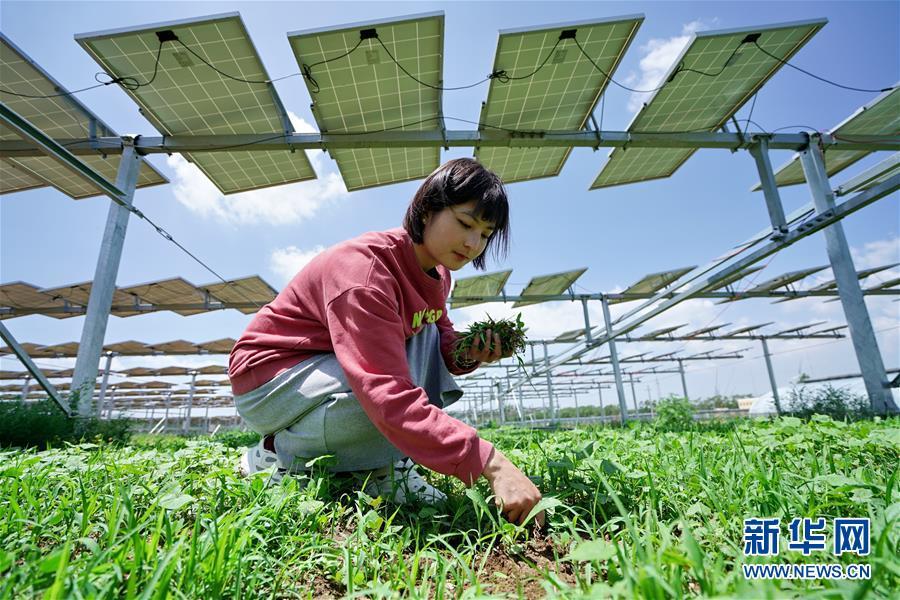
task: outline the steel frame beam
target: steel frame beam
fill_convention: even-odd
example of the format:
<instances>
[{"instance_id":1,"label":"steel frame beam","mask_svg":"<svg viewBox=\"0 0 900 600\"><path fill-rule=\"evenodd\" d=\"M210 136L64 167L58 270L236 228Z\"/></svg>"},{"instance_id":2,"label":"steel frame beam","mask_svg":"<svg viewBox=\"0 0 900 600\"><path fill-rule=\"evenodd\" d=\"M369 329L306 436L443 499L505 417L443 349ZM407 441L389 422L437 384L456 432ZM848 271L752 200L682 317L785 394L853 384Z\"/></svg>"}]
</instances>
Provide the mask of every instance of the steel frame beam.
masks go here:
<instances>
[{"instance_id":1,"label":"steel frame beam","mask_svg":"<svg viewBox=\"0 0 900 600\"><path fill-rule=\"evenodd\" d=\"M28 372L39 384L42 388L54 401L64 411L67 416L71 416L71 410L68 403L62 399L55 387L36 365L27 353L21 346L9 330L0 321L0 336L18 358L25 366ZM23 389L23 396L27 396L28 392L28 378Z\"/></svg>"},{"instance_id":2,"label":"steel frame beam","mask_svg":"<svg viewBox=\"0 0 900 600\"><path fill-rule=\"evenodd\" d=\"M598 133L592 130L566 131L436 130L426 131L394 131L346 134L277 132L256 134L210 135L139 136L134 143L139 154L230 151L239 146L244 151L358 149L369 148L459 147L587 147L704 148L735 150L752 148L758 141L740 133L721 132L669 133L637 133L622 131L603 131ZM62 145L72 154L120 153L124 150L121 138L113 137L58 139L56 145ZM865 140L849 141L822 134L824 145L847 150L886 151L900 151L900 136L866 136ZM795 134L785 133L766 136L768 149L800 151L807 146L808 136L802 133ZM36 144L20 141L0 141L0 156L9 157L39 155L40 151Z\"/></svg>"}]
</instances>

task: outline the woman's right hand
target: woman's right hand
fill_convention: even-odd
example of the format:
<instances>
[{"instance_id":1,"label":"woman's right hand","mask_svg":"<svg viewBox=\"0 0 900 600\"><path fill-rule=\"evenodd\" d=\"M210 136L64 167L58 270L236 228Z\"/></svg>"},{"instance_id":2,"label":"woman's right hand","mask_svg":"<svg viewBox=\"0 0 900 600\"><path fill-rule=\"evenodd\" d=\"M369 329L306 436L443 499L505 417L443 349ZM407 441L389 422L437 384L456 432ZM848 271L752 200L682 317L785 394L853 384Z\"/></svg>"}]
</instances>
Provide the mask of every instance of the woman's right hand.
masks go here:
<instances>
[{"instance_id":1,"label":"woman's right hand","mask_svg":"<svg viewBox=\"0 0 900 600\"><path fill-rule=\"evenodd\" d=\"M506 519L519 525L523 524L528 515L534 507L542 498L541 493L531 480L527 477L510 461L498 450L494 448L482 474L488 481L495 497L495 502ZM539 526L543 525L545 516L543 510L535 516L535 521Z\"/></svg>"}]
</instances>

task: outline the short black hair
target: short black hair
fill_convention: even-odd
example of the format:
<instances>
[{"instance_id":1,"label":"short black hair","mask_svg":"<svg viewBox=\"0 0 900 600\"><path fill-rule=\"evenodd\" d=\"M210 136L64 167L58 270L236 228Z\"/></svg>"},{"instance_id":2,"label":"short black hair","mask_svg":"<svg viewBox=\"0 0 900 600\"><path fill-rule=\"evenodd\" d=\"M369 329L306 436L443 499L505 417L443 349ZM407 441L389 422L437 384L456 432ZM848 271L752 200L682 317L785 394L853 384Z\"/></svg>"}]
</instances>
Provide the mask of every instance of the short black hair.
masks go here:
<instances>
[{"instance_id":1,"label":"short black hair","mask_svg":"<svg viewBox=\"0 0 900 600\"><path fill-rule=\"evenodd\" d=\"M509 206L505 187L499 177L472 158L460 158L448 161L430 174L416 192L404 217L403 226L415 243L420 244L424 242L424 221L428 216L445 208L475 200L476 204L474 215L480 219L492 223L494 229L482 253L473 260L474 268L485 270L485 256L489 247L495 259L505 257L509 246Z\"/></svg>"}]
</instances>

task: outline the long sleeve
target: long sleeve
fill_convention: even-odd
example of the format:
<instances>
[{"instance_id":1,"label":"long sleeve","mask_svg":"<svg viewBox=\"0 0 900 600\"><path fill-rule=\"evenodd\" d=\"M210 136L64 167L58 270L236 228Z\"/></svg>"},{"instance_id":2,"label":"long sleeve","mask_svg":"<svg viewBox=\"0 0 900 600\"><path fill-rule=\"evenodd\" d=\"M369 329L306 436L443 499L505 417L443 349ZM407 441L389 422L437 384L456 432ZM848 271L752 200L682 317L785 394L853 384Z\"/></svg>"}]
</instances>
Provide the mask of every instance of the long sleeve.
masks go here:
<instances>
[{"instance_id":1,"label":"long sleeve","mask_svg":"<svg viewBox=\"0 0 900 600\"><path fill-rule=\"evenodd\" d=\"M458 333L454 330L453 325L445 311L436 323L440 332L440 347L442 356L447 367L450 372L455 375L467 374L476 370L481 363L477 362L466 368L461 368L456 362L454 355L454 350L458 341L459 337Z\"/></svg>"},{"instance_id":2,"label":"long sleeve","mask_svg":"<svg viewBox=\"0 0 900 600\"><path fill-rule=\"evenodd\" d=\"M418 463L443 474L453 475L469 486L481 475L493 447L479 438L475 430L429 403L426 393L412 381L407 362L404 330L397 304L383 293L371 287L353 287L331 301L327 309L327 323L336 357L347 375L348 381L361 406L377 429L395 446Z\"/></svg>"}]
</instances>

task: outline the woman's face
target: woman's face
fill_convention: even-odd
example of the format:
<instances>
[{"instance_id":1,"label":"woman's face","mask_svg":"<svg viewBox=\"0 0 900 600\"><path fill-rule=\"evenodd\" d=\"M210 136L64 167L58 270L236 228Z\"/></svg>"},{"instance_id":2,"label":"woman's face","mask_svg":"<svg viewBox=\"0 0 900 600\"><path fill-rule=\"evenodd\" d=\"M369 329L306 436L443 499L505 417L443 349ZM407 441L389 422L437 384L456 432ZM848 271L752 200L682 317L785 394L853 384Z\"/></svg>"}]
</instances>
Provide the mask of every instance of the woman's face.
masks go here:
<instances>
[{"instance_id":1,"label":"woman's face","mask_svg":"<svg viewBox=\"0 0 900 600\"><path fill-rule=\"evenodd\" d=\"M423 244L414 245L419 263L426 272L440 264L453 271L458 270L476 258L483 252L494 229L494 224L476 217L474 213L476 201L472 201L447 207L438 212L433 213L426 219L423 235Z\"/></svg>"}]
</instances>

